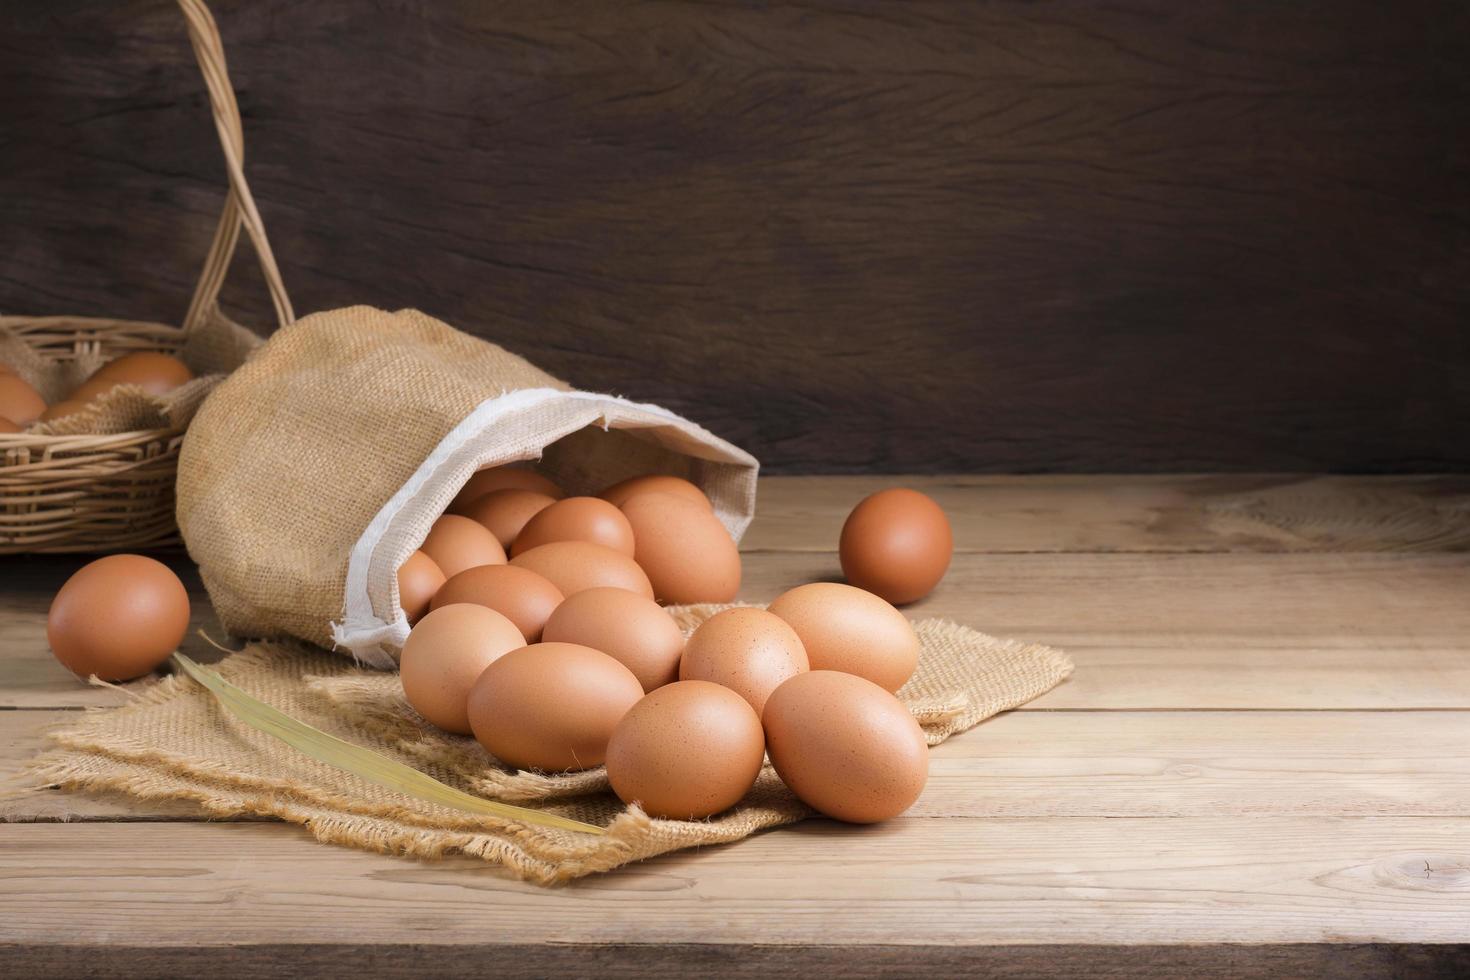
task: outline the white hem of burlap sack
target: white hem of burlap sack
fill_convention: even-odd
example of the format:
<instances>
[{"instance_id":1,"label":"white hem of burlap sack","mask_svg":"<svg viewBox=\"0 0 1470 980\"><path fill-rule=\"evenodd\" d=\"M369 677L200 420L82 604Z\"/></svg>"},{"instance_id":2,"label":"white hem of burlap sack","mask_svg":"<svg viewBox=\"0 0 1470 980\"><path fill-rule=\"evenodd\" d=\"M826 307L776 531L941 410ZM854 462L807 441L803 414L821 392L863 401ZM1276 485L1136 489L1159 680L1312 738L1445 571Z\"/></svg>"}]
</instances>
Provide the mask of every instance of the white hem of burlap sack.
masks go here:
<instances>
[{"instance_id":1,"label":"white hem of burlap sack","mask_svg":"<svg viewBox=\"0 0 1470 980\"><path fill-rule=\"evenodd\" d=\"M368 587L369 570L378 547L394 520L419 496L423 489L451 457L467 451L467 447L507 413L529 409L552 399L586 401L598 406L647 415L698 430L735 461L757 468L759 462L747 453L676 414L656 405L636 402L612 395L547 388L522 389L484 401L441 440L401 489L383 506L358 539L350 555L345 590L343 620L330 625L335 646L348 649L359 662L383 669L396 667L396 660L386 646L400 650L411 628L401 608L392 621L384 621L373 609ZM731 531L738 539L748 518ZM601 422L603 428L609 427L605 414Z\"/></svg>"}]
</instances>

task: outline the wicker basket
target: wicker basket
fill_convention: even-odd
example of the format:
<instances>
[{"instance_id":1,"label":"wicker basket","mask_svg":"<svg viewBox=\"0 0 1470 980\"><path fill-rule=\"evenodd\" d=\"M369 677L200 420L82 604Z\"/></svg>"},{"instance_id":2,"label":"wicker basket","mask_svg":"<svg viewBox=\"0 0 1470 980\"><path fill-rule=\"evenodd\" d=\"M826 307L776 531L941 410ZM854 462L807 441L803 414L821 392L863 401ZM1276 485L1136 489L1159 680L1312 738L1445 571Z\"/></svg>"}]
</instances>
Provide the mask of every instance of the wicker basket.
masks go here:
<instances>
[{"instance_id":1,"label":"wicker basket","mask_svg":"<svg viewBox=\"0 0 1470 980\"><path fill-rule=\"evenodd\" d=\"M55 435L56 424L18 434L0 434L0 554L116 551L166 547L179 544L173 504L178 451L188 419L210 383L194 384L188 403L169 413L168 425L122 432L100 423L96 432ZM230 187L218 227L182 327L146 322L62 316L0 316L0 343L27 353L33 375L64 376L75 380L82 367L132 352L157 351L182 356L199 375L232 370L247 353L255 337L225 317L216 303L243 227L250 236L270 290L279 324L292 323L292 309L243 173L243 137L238 107L229 81L220 35L202 0L179 0L197 60L204 76L228 170Z\"/></svg>"}]
</instances>

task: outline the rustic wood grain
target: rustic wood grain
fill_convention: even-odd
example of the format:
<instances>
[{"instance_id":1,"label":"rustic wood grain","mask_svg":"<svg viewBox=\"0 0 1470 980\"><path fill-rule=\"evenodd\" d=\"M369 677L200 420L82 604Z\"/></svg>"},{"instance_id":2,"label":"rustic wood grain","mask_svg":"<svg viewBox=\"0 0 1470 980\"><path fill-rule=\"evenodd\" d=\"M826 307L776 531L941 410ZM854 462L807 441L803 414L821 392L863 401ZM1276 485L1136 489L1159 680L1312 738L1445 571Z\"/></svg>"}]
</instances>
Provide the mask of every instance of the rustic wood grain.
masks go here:
<instances>
[{"instance_id":1,"label":"rustic wood grain","mask_svg":"<svg viewBox=\"0 0 1470 980\"><path fill-rule=\"evenodd\" d=\"M215 0L247 129L248 171L297 307L305 312L357 302L422 308L525 354L560 376L681 409L784 471L1267 469L1399 471L1470 468L1470 350L1466 82L1470 13L1453 0L1256 3L961 3L484 3ZM19 0L0 9L0 209L8 239L0 258L0 309L176 318L182 313L224 190L223 169L178 16L166 0ZM257 323L268 322L264 288L244 257L226 299Z\"/></svg>"},{"instance_id":2,"label":"rustic wood grain","mask_svg":"<svg viewBox=\"0 0 1470 980\"><path fill-rule=\"evenodd\" d=\"M1457 976L1470 947L1470 607L1463 601L1470 570L1458 516L1465 489L1459 479L1313 480L1267 477L1121 479L960 477L918 481L948 507L965 547L940 592L911 610L1064 646L1079 665L1074 677L1048 696L934 749L926 794L904 818L870 829L813 821L729 846L670 856L552 890L521 884L479 861L419 862L320 845L299 829L257 821L202 822L190 807L26 789L11 779L1 800L0 973L9 976L197 973L351 975L817 976L1114 974L1135 976ZM123 693L82 687L44 652L44 613L53 590L82 559L11 560L0 568L0 704L0 774L8 778L39 748L44 729ZM872 479L765 481L761 520L748 543L746 597L767 600L788 584L836 573L835 556L821 544ZM197 598L199 585L184 559L174 559ZM1247 511L1251 527L1214 522ZM215 630L201 597L195 615Z\"/></svg>"},{"instance_id":3,"label":"rustic wood grain","mask_svg":"<svg viewBox=\"0 0 1470 980\"><path fill-rule=\"evenodd\" d=\"M0 824L0 943L76 943L83 922L94 942L108 937L163 946L255 943L619 943L851 944L1164 943L1217 942L1466 942L1470 911L1470 817L1211 817L1207 818L900 819L866 829L813 820L727 846L671 855L552 890L522 883L473 858L428 863L319 844L301 829L264 824Z\"/></svg>"},{"instance_id":4,"label":"rustic wood grain","mask_svg":"<svg viewBox=\"0 0 1470 980\"><path fill-rule=\"evenodd\" d=\"M487 975L508 979L587 975L590 966L600 978L685 978L692 976L748 978L835 976L879 980L917 972L938 976L978 975L1005 980L1067 976L1118 976L1170 980L1183 976L1228 977L1232 980L1277 980L1284 976L1308 976L1330 980L1359 980L1367 976L1411 976L1425 980L1461 976L1470 944L1208 944L1145 946L1055 944L1037 945L866 945L860 948L814 944L797 947L720 944L583 944L574 946L494 944L425 945L372 943L359 945L251 944L248 956L232 956L229 965L232 978L271 980L287 975L335 978L385 977L418 980L431 968L435 977L480 979ZM89 978L121 975L172 976L210 970L221 955L217 947L109 945L103 966L94 947L79 943L23 947L0 945L0 967L39 975Z\"/></svg>"},{"instance_id":5,"label":"rustic wood grain","mask_svg":"<svg viewBox=\"0 0 1470 980\"><path fill-rule=\"evenodd\" d=\"M1459 711L1385 712L1029 712L1008 712L931 750L929 783L911 814L924 818L1149 817L1248 815L1319 815L1463 816L1470 813L1470 713ZM0 820L25 822L65 820L201 820L200 810L189 804L139 801L119 796L64 793L38 788L0 800ZM44 730L76 720L76 711L0 711L0 781L17 772L42 748Z\"/></svg>"},{"instance_id":6,"label":"rustic wood grain","mask_svg":"<svg viewBox=\"0 0 1470 980\"><path fill-rule=\"evenodd\" d=\"M1223 475L1174 475L937 476L889 475L781 477L761 481L756 517L741 543L742 551L833 551L847 515L864 496L890 486L910 486L931 496L945 509L953 526L956 551L977 553L1064 552L1460 551L1470 549L1470 478L1455 476L1356 477L1352 476Z\"/></svg>"}]
</instances>

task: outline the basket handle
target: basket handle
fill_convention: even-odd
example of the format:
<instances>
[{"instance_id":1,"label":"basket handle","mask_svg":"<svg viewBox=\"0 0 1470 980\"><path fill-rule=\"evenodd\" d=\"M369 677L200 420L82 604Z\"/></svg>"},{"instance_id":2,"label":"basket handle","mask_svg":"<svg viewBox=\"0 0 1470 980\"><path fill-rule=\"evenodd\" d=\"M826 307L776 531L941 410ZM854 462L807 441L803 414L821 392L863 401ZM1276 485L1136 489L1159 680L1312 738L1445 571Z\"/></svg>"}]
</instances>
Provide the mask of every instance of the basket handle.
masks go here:
<instances>
[{"instance_id":1,"label":"basket handle","mask_svg":"<svg viewBox=\"0 0 1470 980\"><path fill-rule=\"evenodd\" d=\"M230 187L208 256L183 323L186 334L195 331L214 310L238 242L242 223L250 237L271 295L278 323L284 327L294 322L294 314L243 170L243 130L238 105L229 80L224 50L216 23L203 0L177 0L187 23L191 43L209 94L214 119L227 167Z\"/></svg>"}]
</instances>

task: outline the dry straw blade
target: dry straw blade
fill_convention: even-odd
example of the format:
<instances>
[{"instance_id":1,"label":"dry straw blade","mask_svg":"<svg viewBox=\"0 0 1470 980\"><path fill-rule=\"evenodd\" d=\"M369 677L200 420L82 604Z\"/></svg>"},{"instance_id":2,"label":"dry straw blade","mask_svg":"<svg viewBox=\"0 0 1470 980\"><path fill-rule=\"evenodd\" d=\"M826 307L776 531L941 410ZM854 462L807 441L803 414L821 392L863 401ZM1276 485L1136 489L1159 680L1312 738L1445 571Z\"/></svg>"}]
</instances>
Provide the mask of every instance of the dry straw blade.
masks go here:
<instances>
[{"instance_id":1,"label":"dry straw blade","mask_svg":"<svg viewBox=\"0 0 1470 980\"><path fill-rule=\"evenodd\" d=\"M381 786L427 802L455 809L571 831L597 835L606 833L602 828L541 811L477 797L449 786L411 767L312 727L257 699L181 653L172 656L189 676L210 690L222 705L253 727L280 740L307 756Z\"/></svg>"}]
</instances>

